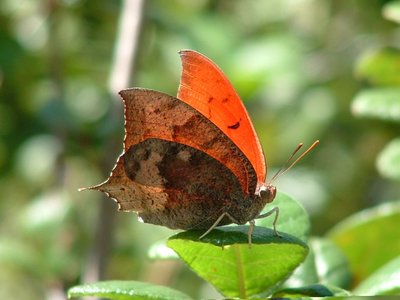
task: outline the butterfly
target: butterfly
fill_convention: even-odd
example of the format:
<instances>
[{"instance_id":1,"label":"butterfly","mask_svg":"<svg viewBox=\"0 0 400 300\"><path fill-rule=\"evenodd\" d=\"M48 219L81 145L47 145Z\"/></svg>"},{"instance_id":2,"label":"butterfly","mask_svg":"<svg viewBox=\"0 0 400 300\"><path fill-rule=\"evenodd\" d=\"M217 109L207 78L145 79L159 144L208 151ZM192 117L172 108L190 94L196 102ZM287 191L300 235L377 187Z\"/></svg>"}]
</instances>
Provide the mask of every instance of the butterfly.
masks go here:
<instances>
[{"instance_id":1,"label":"butterfly","mask_svg":"<svg viewBox=\"0 0 400 300\"><path fill-rule=\"evenodd\" d=\"M217 65L205 56L193 50L183 50L179 52L182 63L182 73L177 98L155 90L139 88L124 89L119 93L124 102L125 130L124 149L109 177L104 183L88 188L102 191L117 202L120 210L137 212L142 222L165 226L174 229L199 229L206 230L202 237L209 233L214 227L233 223L242 224L249 222L249 244L256 219L275 214L274 230L279 211L276 206L266 213L261 213L265 205L273 201L277 191L274 185L266 183L267 169L263 152L260 143L245 107L239 96L227 78Z\"/></svg>"}]
</instances>

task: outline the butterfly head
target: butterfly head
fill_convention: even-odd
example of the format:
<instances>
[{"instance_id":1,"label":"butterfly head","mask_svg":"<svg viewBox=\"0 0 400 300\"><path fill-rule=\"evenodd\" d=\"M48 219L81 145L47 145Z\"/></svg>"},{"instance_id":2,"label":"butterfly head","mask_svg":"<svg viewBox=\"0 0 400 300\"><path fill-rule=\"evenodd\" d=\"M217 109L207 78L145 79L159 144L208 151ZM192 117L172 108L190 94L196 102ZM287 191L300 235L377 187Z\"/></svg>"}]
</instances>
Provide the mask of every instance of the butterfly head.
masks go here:
<instances>
[{"instance_id":1,"label":"butterfly head","mask_svg":"<svg viewBox=\"0 0 400 300\"><path fill-rule=\"evenodd\" d=\"M275 199L277 190L275 186L270 184L261 184L257 190L256 194L260 197L261 197L264 203L270 203Z\"/></svg>"}]
</instances>

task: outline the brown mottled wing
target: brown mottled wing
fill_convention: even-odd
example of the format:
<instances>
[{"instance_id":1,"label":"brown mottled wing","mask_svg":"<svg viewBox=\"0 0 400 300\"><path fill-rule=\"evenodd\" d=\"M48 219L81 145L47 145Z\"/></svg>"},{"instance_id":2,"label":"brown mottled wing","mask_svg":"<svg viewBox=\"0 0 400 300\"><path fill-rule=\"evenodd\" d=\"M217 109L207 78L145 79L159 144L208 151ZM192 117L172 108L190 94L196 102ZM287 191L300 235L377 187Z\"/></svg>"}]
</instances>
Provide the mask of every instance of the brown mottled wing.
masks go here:
<instances>
[{"instance_id":1,"label":"brown mottled wing","mask_svg":"<svg viewBox=\"0 0 400 300\"><path fill-rule=\"evenodd\" d=\"M224 212L233 210L245 200L237 179L229 169L205 153L186 145L154 138L150 138L138 144L131 146L121 158L121 165L125 174L135 185L134 191L129 187L121 187L129 193L135 193L134 197L126 198L139 203L141 208L139 215L144 222L180 229L189 229L198 228L207 229L212 226L218 217ZM245 209L239 212L238 219L248 219L248 214ZM232 223L227 217L220 225ZM140 196L137 191L141 192Z\"/></svg>"},{"instance_id":2,"label":"brown mottled wing","mask_svg":"<svg viewBox=\"0 0 400 300\"><path fill-rule=\"evenodd\" d=\"M246 194L249 188L250 194L254 193L255 188L254 183L254 170L248 160L230 139L216 126L192 107L176 98L153 90L141 89L136 88L124 90L120 92L125 104L125 128L126 134L124 144L125 151L131 146L140 142L148 138L158 138L179 143L184 144L206 153L217 160L229 169L239 178L248 178L249 186L244 182L239 180L242 189Z\"/></svg>"},{"instance_id":3,"label":"brown mottled wing","mask_svg":"<svg viewBox=\"0 0 400 300\"><path fill-rule=\"evenodd\" d=\"M253 194L256 187L256 174L250 163L237 147L213 124L198 112L178 99L156 91L141 89L130 89L120 92L125 104L125 131L124 152L120 157L109 179L104 183L92 188L105 192L117 201L121 210L138 212L145 222L183 229L194 228L206 228L225 210L224 206L231 201L242 201L244 197L241 186L237 180L237 174L249 177ZM212 157L202 150L212 148L218 155L218 159ZM191 211L195 217L188 221L184 216Z\"/></svg>"}]
</instances>

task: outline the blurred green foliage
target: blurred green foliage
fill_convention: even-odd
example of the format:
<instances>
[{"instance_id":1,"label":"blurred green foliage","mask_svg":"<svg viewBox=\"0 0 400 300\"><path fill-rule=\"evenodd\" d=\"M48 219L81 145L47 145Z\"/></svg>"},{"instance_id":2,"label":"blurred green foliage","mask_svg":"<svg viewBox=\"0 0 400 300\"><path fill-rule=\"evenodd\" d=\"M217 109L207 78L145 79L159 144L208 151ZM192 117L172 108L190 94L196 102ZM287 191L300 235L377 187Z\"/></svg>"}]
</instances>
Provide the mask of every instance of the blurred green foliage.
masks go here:
<instances>
[{"instance_id":1,"label":"blurred green foliage","mask_svg":"<svg viewBox=\"0 0 400 300\"><path fill-rule=\"evenodd\" d=\"M171 94L176 94L180 73L179 49L190 48L205 54L217 63L231 80L247 106L265 151L270 175L281 166L298 142L309 144L316 139L322 140L320 146L294 169L277 180L278 188L302 201L312 218L312 234L320 234L345 217L361 209L400 197L400 187L394 176L381 177L375 165L378 153L399 134L399 123L355 118L351 113L351 102L358 92L373 89L398 87L397 77L376 76L374 71L395 74L398 66L399 24L395 24L397 6L382 0L325 0L274 0L238 1L222 0L170 1L154 0L145 2L136 68L130 85L155 89ZM122 150L123 127L122 102L117 109L107 88L121 3L117 1L45 0L2 0L0 6L0 298L27 299L53 298L82 279L94 237L100 202L107 201L98 193L78 193L77 188L98 183L105 179L115 160ZM111 254L106 269L106 278L135 279L170 285L195 297L212 297L212 290L177 263L152 263L145 259L147 248L155 241L170 235L170 231L164 228L138 223L135 215L113 212L116 216Z\"/></svg>"}]
</instances>

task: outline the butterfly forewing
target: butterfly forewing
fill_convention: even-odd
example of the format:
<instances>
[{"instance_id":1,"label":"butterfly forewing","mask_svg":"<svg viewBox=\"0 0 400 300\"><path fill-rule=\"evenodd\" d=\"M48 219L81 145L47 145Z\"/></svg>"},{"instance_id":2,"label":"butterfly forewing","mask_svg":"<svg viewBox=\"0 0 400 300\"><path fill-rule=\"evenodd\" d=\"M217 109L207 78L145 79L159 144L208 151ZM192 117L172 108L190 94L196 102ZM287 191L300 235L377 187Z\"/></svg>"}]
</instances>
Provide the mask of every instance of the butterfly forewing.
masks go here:
<instances>
[{"instance_id":1,"label":"butterfly forewing","mask_svg":"<svg viewBox=\"0 0 400 300\"><path fill-rule=\"evenodd\" d=\"M249 161L234 144L219 128L193 108L186 103L176 98L157 91L144 89L135 88L121 91L120 94L124 101L125 107L125 118L126 122L125 127L126 134L124 144L124 150L126 151L132 146L150 138L156 138L179 143L192 147L207 154L226 166L237 178L245 195L254 192L256 184L256 175L254 169Z\"/></svg>"},{"instance_id":2,"label":"butterfly forewing","mask_svg":"<svg viewBox=\"0 0 400 300\"><path fill-rule=\"evenodd\" d=\"M224 134L230 138L233 142L243 153L252 164L256 172L259 185L265 183L266 171L265 161L261 146L250 119L246 110L240 98L227 78L219 68L209 59L197 52L190 50L184 50L180 52L183 69L177 97L197 110L217 126Z\"/></svg>"}]
</instances>

